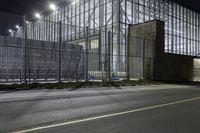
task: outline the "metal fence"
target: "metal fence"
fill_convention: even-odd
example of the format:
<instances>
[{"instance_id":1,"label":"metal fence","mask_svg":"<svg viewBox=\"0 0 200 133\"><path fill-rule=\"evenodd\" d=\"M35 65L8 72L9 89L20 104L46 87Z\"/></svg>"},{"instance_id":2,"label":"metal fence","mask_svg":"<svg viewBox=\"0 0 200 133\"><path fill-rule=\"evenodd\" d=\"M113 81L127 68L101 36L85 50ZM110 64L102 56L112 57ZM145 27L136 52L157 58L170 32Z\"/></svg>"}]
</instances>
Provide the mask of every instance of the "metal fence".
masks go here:
<instances>
[{"instance_id":1,"label":"metal fence","mask_svg":"<svg viewBox=\"0 0 200 133\"><path fill-rule=\"evenodd\" d=\"M42 30L43 26L38 29L34 23L27 23L23 22L25 23L13 34L10 33L10 36L0 36L0 83L25 83L48 82L82 81L99 81L118 80L127 78L126 69L126 54L119 55L114 52L115 47L112 42L112 35L110 31L105 31L103 28L100 32L99 30L94 33L92 30L87 27L81 31L82 37L67 41L63 29L67 25L60 22L48 22L50 29L46 31ZM44 26L45 20L40 20L40 24ZM114 69L118 66L118 70ZM54 25L52 30L51 25ZM73 34L69 35L73 37Z\"/></svg>"},{"instance_id":2,"label":"metal fence","mask_svg":"<svg viewBox=\"0 0 200 133\"><path fill-rule=\"evenodd\" d=\"M82 46L71 44L62 44L62 51L59 50L59 45L56 43L40 41L32 40L28 40L17 38L5 37L1 36L0 39L0 82L34 82L51 81L55 81L80 79L84 79L84 64L83 60L84 54Z\"/></svg>"}]
</instances>

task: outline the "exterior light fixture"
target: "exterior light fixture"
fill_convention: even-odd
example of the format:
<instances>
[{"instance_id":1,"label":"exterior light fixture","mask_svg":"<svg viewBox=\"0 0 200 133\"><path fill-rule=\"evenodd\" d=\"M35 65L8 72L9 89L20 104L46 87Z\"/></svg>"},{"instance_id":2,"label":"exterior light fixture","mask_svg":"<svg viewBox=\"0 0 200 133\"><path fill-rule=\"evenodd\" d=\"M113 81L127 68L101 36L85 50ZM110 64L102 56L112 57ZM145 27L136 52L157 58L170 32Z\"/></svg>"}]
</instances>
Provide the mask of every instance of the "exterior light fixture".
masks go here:
<instances>
[{"instance_id":1,"label":"exterior light fixture","mask_svg":"<svg viewBox=\"0 0 200 133\"><path fill-rule=\"evenodd\" d=\"M56 5L52 3L49 5L49 8L54 11L57 9Z\"/></svg>"},{"instance_id":2,"label":"exterior light fixture","mask_svg":"<svg viewBox=\"0 0 200 133\"><path fill-rule=\"evenodd\" d=\"M72 3L72 5L76 5L79 1L77 0L73 0Z\"/></svg>"},{"instance_id":3,"label":"exterior light fixture","mask_svg":"<svg viewBox=\"0 0 200 133\"><path fill-rule=\"evenodd\" d=\"M41 18L41 15L39 13L35 13L35 17L39 19Z\"/></svg>"},{"instance_id":4,"label":"exterior light fixture","mask_svg":"<svg viewBox=\"0 0 200 133\"><path fill-rule=\"evenodd\" d=\"M12 33L13 32L12 29L7 30L10 32L8 33Z\"/></svg>"},{"instance_id":5,"label":"exterior light fixture","mask_svg":"<svg viewBox=\"0 0 200 133\"><path fill-rule=\"evenodd\" d=\"M72 2L72 5L75 5L76 3L76 1Z\"/></svg>"},{"instance_id":6,"label":"exterior light fixture","mask_svg":"<svg viewBox=\"0 0 200 133\"><path fill-rule=\"evenodd\" d=\"M20 26L18 25L14 26L18 29L20 29Z\"/></svg>"}]
</instances>

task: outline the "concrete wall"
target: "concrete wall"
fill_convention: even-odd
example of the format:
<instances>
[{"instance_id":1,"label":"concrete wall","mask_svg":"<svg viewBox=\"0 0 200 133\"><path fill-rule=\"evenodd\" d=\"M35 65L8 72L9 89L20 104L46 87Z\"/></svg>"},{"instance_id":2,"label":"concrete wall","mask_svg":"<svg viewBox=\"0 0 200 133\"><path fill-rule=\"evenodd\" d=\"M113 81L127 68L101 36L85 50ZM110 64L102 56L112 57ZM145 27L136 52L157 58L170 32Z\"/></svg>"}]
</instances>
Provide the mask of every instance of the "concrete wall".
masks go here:
<instances>
[{"instance_id":1,"label":"concrete wall","mask_svg":"<svg viewBox=\"0 0 200 133\"><path fill-rule=\"evenodd\" d=\"M129 49L128 47L129 53L129 65L130 63L129 69L130 77L133 78L143 78L152 79L156 76L154 74L155 62L155 51L159 51L158 50L155 46L156 41L158 33L158 32L162 32L163 34L163 31L159 31L157 30L162 28L158 28L159 24L164 24L159 21L151 21L151 22L134 25L130 25L129 28ZM162 45L158 46L161 47L161 46Z\"/></svg>"},{"instance_id":2,"label":"concrete wall","mask_svg":"<svg viewBox=\"0 0 200 133\"><path fill-rule=\"evenodd\" d=\"M193 81L200 81L200 59L195 58L193 61Z\"/></svg>"},{"instance_id":3,"label":"concrete wall","mask_svg":"<svg viewBox=\"0 0 200 133\"><path fill-rule=\"evenodd\" d=\"M130 78L139 78L150 79L163 80L186 81L199 80L200 74L200 62L196 59L194 62L194 57L190 56L179 55L173 54L169 54L164 52L164 41L165 39L164 22L155 20L156 21L152 21L140 24L134 25L130 25L129 30L129 64Z\"/></svg>"},{"instance_id":4,"label":"concrete wall","mask_svg":"<svg viewBox=\"0 0 200 133\"><path fill-rule=\"evenodd\" d=\"M183 81L193 81L193 73L194 65L193 60L194 58L189 56L185 56L170 54L164 54L164 56L156 58L155 73L155 79L158 80L166 80Z\"/></svg>"}]
</instances>

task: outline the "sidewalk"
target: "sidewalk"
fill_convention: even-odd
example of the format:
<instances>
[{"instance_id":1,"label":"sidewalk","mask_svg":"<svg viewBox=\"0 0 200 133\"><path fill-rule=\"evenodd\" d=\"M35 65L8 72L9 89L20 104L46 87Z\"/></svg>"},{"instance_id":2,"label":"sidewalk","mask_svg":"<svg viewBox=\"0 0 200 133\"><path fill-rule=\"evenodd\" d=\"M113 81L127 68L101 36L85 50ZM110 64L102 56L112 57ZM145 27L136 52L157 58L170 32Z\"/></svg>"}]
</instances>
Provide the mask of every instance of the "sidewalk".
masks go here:
<instances>
[{"instance_id":1,"label":"sidewalk","mask_svg":"<svg viewBox=\"0 0 200 133\"><path fill-rule=\"evenodd\" d=\"M48 89L40 90L30 90L22 91L4 92L0 92L0 102L13 102L31 100L40 100L55 99L59 98L60 99L64 98L66 99L70 98L83 97L98 96L109 93L109 94L118 95L116 94L128 93L144 91L153 91L160 90L179 89L184 89L188 88L188 85L176 85L165 84L161 85L157 85L139 86L113 87L109 87L89 88L81 88L73 91L69 89L57 90L46 90Z\"/></svg>"}]
</instances>

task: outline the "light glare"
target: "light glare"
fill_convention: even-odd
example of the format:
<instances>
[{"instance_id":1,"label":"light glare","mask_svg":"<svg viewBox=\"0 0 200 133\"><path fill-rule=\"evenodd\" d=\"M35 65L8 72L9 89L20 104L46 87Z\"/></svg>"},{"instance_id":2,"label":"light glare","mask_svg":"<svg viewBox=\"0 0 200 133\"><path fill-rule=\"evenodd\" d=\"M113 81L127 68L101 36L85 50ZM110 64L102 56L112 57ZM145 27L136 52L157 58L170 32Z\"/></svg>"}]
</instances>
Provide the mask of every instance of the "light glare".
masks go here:
<instances>
[{"instance_id":1,"label":"light glare","mask_svg":"<svg viewBox=\"0 0 200 133\"><path fill-rule=\"evenodd\" d=\"M41 18L41 15L39 13L35 13L35 17L39 19Z\"/></svg>"},{"instance_id":2,"label":"light glare","mask_svg":"<svg viewBox=\"0 0 200 133\"><path fill-rule=\"evenodd\" d=\"M16 25L16 28L19 29L20 28L19 25Z\"/></svg>"},{"instance_id":3,"label":"light glare","mask_svg":"<svg viewBox=\"0 0 200 133\"><path fill-rule=\"evenodd\" d=\"M56 5L52 3L49 5L49 6L51 10L55 11L56 9Z\"/></svg>"},{"instance_id":4,"label":"light glare","mask_svg":"<svg viewBox=\"0 0 200 133\"><path fill-rule=\"evenodd\" d=\"M76 5L79 1L78 0L74 0L73 2L72 0L72 5Z\"/></svg>"}]
</instances>

